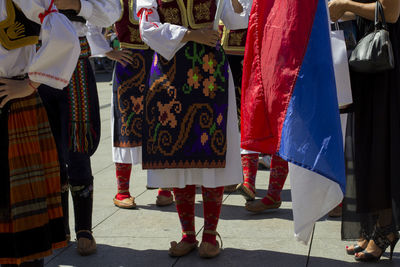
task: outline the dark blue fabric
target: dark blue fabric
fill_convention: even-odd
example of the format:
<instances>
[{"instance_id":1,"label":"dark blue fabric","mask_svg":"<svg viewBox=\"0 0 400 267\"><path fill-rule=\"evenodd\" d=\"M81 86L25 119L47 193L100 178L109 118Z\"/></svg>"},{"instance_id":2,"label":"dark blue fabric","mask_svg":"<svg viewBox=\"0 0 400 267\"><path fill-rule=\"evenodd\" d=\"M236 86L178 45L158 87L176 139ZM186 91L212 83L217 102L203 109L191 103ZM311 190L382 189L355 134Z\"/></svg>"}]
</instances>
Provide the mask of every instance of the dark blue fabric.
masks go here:
<instances>
[{"instance_id":1,"label":"dark blue fabric","mask_svg":"<svg viewBox=\"0 0 400 267\"><path fill-rule=\"evenodd\" d=\"M305 56L298 77L287 112L282 131L279 155L284 159L322 175L339 184L343 192L345 191L345 171L343 145L337 98L334 72L332 59L328 20L325 0L319 0L312 31Z\"/></svg>"}]
</instances>

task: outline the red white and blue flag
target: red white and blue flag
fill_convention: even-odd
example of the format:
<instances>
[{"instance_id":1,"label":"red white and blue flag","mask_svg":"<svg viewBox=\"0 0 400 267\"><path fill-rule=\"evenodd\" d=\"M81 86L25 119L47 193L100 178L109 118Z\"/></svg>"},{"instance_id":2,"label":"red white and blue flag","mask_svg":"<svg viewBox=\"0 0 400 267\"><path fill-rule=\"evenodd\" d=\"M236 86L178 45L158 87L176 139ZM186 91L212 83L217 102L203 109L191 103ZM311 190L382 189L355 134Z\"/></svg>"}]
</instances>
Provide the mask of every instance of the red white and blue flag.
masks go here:
<instances>
[{"instance_id":1,"label":"red white and blue flag","mask_svg":"<svg viewBox=\"0 0 400 267\"><path fill-rule=\"evenodd\" d=\"M307 243L310 237L314 223L342 201L345 188L345 172L343 144L331 47L329 18L326 0L295 0L291 1L275 0L255 0L251 11L246 46L242 87L241 128L241 146L245 149L271 154L276 153L289 162L293 208L295 234L298 240Z\"/></svg>"}]
</instances>

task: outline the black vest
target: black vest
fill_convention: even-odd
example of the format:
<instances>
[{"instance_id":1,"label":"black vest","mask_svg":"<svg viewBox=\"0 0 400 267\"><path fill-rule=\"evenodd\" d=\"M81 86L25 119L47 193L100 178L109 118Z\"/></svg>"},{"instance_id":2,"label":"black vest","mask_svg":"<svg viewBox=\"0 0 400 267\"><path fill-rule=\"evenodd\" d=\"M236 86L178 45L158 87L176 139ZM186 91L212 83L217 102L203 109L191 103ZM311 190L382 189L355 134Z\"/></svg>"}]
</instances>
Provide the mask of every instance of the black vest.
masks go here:
<instances>
[{"instance_id":1,"label":"black vest","mask_svg":"<svg viewBox=\"0 0 400 267\"><path fill-rule=\"evenodd\" d=\"M28 19L16 4L15 4L10 0L6 0L7 18L0 22L0 43L5 49L10 50L20 48L28 45L32 45L38 42L40 33L41 25L38 24Z\"/></svg>"}]
</instances>

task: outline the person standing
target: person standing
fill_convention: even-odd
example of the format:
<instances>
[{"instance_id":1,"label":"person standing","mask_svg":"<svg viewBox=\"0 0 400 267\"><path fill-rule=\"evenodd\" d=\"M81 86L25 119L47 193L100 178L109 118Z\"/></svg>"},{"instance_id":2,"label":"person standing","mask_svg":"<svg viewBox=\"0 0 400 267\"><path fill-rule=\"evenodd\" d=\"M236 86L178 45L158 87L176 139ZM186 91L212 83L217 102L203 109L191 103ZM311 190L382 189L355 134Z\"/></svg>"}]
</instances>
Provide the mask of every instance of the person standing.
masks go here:
<instances>
[{"instance_id":1,"label":"person standing","mask_svg":"<svg viewBox=\"0 0 400 267\"><path fill-rule=\"evenodd\" d=\"M234 86L228 63L223 49L216 47L219 37L218 31L210 29L214 21L217 1L189 1L187 6L178 1L137 0L137 7L140 17L140 31L143 41L156 51L150 73L149 87L145 94L143 136L143 168L148 169L148 185L152 187L173 187L177 209L182 229L182 238L180 242L172 242L168 253L172 256L184 256L197 247L194 219L194 208L196 185L202 186L204 217L204 229L199 251L200 257L214 257L220 253L219 244L216 240L216 230L221 209L224 186L239 183L241 178L240 152ZM231 29L246 28L248 21L248 13L237 0L223 1L222 22Z\"/></svg>"},{"instance_id":2,"label":"person standing","mask_svg":"<svg viewBox=\"0 0 400 267\"><path fill-rule=\"evenodd\" d=\"M271 170L267 195L263 199L255 201L255 196L256 190L255 183L259 160L259 153L257 152L241 149L241 159L243 171L243 182L236 187L236 190L243 195L247 202L245 206L246 209L253 212L259 212L266 210L279 208L281 204L280 194L282 190L288 174L288 163L276 155L272 156L270 171ZM236 93L236 99L239 121L240 123L241 95L241 89L243 69L243 61L246 41L247 29L229 30L224 26L222 41L222 45L229 61L231 70L233 75ZM249 10L251 5L245 8Z\"/></svg>"},{"instance_id":3,"label":"person standing","mask_svg":"<svg viewBox=\"0 0 400 267\"><path fill-rule=\"evenodd\" d=\"M70 22L63 16L59 14L50 0L19 1L15 0L0 0L0 167L0 243L0 264L5 267L20 266L44 266L43 258L52 254L52 250L66 246L66 237L64 229L60 192L60 170L56 147L45 109L39 96L37 90L45 85L51 87L54 92L61 91L68 83L76 64L79 54L79 45L77 36ZM42 48L36 52L35 46L39 39L42 35Z\"/></svg>"},{"instance_id":4,"label":"person standing","mask_svg":"<svg viewBox=\"0 0 400 267\"><path fill-rule=\"evenodd\" d=\"M121 17L115 24L116 33L122 50L112 50L104 54L109 58L117 61L115 66L113 82L112 111L111 129L113 138L113 161L115 162L118 192L114 198L113 201L116 206L122 208L135 208L136 204L129 191L131 171L134 164L140 164L142 160L142 129L144 92L148 82L150 70L154 52L141 40L139 30L139 20L136 13L136 0L123 0L123 11ZM173 203L173 197L170 190L159 188L156 201L156 205L161 206L166 206Z\"/></svg>"},{"instance_id":5,"label":"person standing","mask_svg":"<svg viewBox=\"0 0 400 267\"><path fill-rule=\"evenodd\" d=\"M378 261L389 245L391 247L390 254L390 259L392 258L393 250L399 239L400 221L400 179L398 174L397 167L400 163L400 156L397 152L400 148L399 136L400 132L400 114L399 110L400 102L400 39L400 23L399 19L400 9L400 0L380 0L387 24L387 29L392 45L395 64L394 69L375 73L361 73L350 69L350 75L353 99L354 123L349 127L354 133L348 136L353 142L346 141L346 155L349 159L354 160L354 176L347 175L348 183L355 184L355 190L347 190L343 208L342 238L347 239L359 238L358 244L346 248L347 253L355 256L356 261ZM329 9L331 20L335 21L342 19L356 18L358 40L374 30L374 24L376 1L366 1L335 0L329 2ZM347 197L351 198L351 205L347 205Z\"/></svg>"},{"instance_id":6,"label":"person standing","mask_svg":"<svg viewBox=\"0 0 400 267\"><path fill-rule=\"evenodd\" d=\"M88 255L96 252L96 243L92 233L93 185L93 177L91 167L90 158L96 150L100 139L100 122L99 105L95 78L89 62L90 47L86 36L88 32L87 23L104 27L112 25L120 16L121 8L119 0L101 0L97 1L89 0L53 0L56 6L72 23L79 37L81 52L77 65L68 86L64 88L62 95L55 96L48 88L40 88L39 93L49 114L53 114L49 118L53 125L59 125L51 128L60 141L59 150L59 156L66 164L66 174L61 177L62 183L62 196L66 230L69 234L68 213L68 191L71 190L74 208L75 228L77 240L77 250L80 255Z\"/></svg>"}]
</instances>

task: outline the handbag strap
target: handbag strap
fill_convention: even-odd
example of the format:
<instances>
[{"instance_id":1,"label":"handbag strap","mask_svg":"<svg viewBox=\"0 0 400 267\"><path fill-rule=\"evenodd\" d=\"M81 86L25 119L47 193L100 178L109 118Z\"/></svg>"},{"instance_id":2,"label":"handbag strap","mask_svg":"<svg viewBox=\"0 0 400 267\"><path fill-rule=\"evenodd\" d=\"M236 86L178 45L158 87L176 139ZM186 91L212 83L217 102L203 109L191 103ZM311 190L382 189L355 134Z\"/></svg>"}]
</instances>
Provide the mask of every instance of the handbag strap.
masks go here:
<instances>
[{"instance_id":1,"label":"handbag strap","mask_svg":"<svg viewBox=\"0 0 400 267\"><path fill-rule=\"evenodd\" d=\"M382 6L379 0L377 2L376 0L375 17L375 22L374 27L375 25L375 30L377 30L382 29L382 28L387 30L388 29L384 14L384 11ZM379 15L381 19L381 21L379 21L379 20Z\"/></svg>"}]
</instances>

